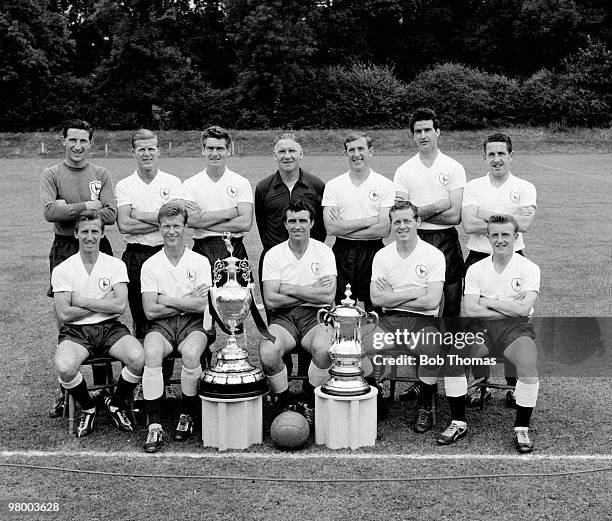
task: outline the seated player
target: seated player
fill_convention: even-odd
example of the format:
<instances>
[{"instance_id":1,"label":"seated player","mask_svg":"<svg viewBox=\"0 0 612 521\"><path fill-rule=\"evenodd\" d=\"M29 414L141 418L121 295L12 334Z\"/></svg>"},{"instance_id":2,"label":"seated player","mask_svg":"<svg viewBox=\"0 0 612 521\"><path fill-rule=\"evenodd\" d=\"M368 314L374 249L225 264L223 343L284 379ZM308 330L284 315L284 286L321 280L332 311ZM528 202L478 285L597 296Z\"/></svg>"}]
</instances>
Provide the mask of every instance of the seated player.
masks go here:
<instances>
[{"instance_id":1,"label":"seated player","mask_svg":"<svg viewBox=\"0 0 612 521\"><path fill-rule=\"evenodd\" d=\"M514 244L518 237L518 224L511 215L492 215L488 221L487 236L492 248L492 255L471 265L465 278L465 308L468 316L477 319L470 321L469 330L484 337L484 342L474 344L469 351L454 349L451 354L469 360L475 356L503 356L516 366L518 375L515 393L517 408L514 427L514 440L517 450L522 453L531 452L534 444L529 437L529 423L537 398L539 387L536 363L537 359L534 330L529 321L539 291L540 271L537 265L514 251ZM447 445L468 434L465 416L465 396L467 392L467 382L463 364L451 359L449 354L445 371L445 386L451 414L451 424L437 439L438 444Z\"/></svg>"},{"instance_id":2,"label":"seated player","mask_svg":"<svg viewBox=\"0 0 612 521\"><path fill-rule=\"evenodd\" d=\"M180 414L174 437L178 441L186 440L193 432L195 419L198 414L200 403L197 390L202 371L200 360L206 348L212 344L212 340L203 328L203 316L208 303L208 292L212 283L210 263L205 257L192 251L183 244L187 220L187 213L181 202L170 202L161 207L158 215L159 229L164 242L163 248L143 263L141 274L141 287L144 313L151 323L144 340L145 362L142 384L149 429L144 448L146 452L158 452L164 440L161 424L161 401L164 390L162 371L162 360L175 351L180 352L182 360L181 383L182 394Z\"/></svg>"},{"instance_id":3,"label":"seated player","mask_svg":"<svg viewBox=\"0 0 612 521\"><path fill-rule=\"evenodd\" d=\"M304 386L306 403L301 410L311 425L314 417L314 388L324 384L329 377L328 371L331 365L331 359L329 355L330 336L323 326L318 324L317 313L320 308L332 304L336 289L336 266L332 250L322 242L310 238L310 232L314 222L314 209L304 200L297 199L290 202L285 212L284 224L288 232L289 239L271 248L264 257L262 278L264 301L269 314L268 331L277 338L274 343L264 337L260 344L260 355L263 369L268 378L272 391L276 397L279 411L290 405L287 369L282 358L299 344L312 355L312 361L308 370L308 386Z\"/></svg>"},{"instance_id":4,"label":"seated player","mask_svg":"<svg viewBox=\"0 0 612 521\"><path fill-rule=\"evenodd\" d=\"M419 433L425 432L433 426L431 406L441 367L438 363L440 351L441 337L437 318L445 279L445 258L441 251L419 238L417 234L421 221L418 215L418 208L408 201L398 201L389 210L392 231L396 240L376 253L373 261L370 294L373 305L383 307L383 313L379 320L379 327L372 337L384 338L384 333L393 333L397 341L371 349L367 343L365 348L370 354L379 349L400 349L413 361L407 363L416 365L422 356L426 361L418 365L418 375L420 388L416 419L412 429ZM404 332L414 333L413 339L420 333L419 340L405 343ZM373 363L384 363L384 358L374 356Z\"/></svg>"},{"instance_id":5,"label":"seated player","mask_svg":"<svg viewBox=\"0 0 612 521\"><path fill-rule=\"evenodd\" d=\"M76 431L76 437L83 437L94 431L96 416L96 405L89 393L86 383L79 369L83 362L91 356L109 355L125 364L121 372L114 395L105 397L105 406L118 429L132 432L132 424L126 413L127 406L142 375L144 356L142 346L130 333L127 327L116 319L127 307L127 285L128 279L126 267L122 261L100 251L100 244L104 231L104 225L100 213L95 209L81 211L76 218L74 234L79 243L79 251L54 268L51 279L56 312L61 323L55 359L60 385L69 392L80 406L83 412Z\"/></svg>"}]
</instances>

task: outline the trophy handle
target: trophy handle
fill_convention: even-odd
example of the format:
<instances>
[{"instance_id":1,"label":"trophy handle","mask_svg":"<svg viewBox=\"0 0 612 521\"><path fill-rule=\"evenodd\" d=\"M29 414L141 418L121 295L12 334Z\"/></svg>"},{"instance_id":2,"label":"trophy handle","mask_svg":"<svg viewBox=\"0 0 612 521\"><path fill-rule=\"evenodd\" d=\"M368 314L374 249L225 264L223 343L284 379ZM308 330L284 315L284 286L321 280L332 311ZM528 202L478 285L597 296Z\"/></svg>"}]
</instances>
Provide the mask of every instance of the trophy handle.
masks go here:
<instances>
[{"instance_id":1,"label":"trophy handle","mask_svg":"<svg viewBox=\"0 0 612 521\"><path fill-rule=\"evenodd\" d=\"M371 324L371 328L362 335L363 336L373 333L373 332L376 328L378 324L379 318L378 314L374 311L370 311L372 312L367 313L365 319L366 317L366 323L367 323Z\"/></svg>"},{"instance_id":2,"label":"trophy handle","mask_svg":"<svg viewBox=\"0 0 612 521\"><path fill-rule=\"evenodd\" d=\"M320 308L318 311L317 315L317 319L318 323L327 326L329 325L329 321L330 317L328 310L325 308Z\"/></svg>"}]
</instances>

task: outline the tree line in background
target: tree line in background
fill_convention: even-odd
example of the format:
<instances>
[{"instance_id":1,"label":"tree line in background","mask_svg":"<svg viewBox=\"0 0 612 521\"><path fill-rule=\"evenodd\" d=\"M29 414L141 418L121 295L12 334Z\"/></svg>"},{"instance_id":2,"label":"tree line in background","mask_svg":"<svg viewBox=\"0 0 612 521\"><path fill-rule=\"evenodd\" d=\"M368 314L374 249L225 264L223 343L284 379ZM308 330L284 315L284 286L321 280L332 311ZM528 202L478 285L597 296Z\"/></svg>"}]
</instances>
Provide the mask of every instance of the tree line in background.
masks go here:
<instances>
[{"instance_id":1,"label":"tree line in background","mask_svg":"<svg viewBox=\"0 0 612 521\"><path fill-rule=\"evenodd\" d=\"M81 117L109 129L137 128L191 129L217 122L232 128L329 128L352 127L389 128L406 126L409 113L422 104L439 110L446 128L460 129L513 124L606 126L612 118L612 3L607 0L70 0L0 0L0 131L44 130L58 127L66 117Z\"/></svg>"}]
</instances>

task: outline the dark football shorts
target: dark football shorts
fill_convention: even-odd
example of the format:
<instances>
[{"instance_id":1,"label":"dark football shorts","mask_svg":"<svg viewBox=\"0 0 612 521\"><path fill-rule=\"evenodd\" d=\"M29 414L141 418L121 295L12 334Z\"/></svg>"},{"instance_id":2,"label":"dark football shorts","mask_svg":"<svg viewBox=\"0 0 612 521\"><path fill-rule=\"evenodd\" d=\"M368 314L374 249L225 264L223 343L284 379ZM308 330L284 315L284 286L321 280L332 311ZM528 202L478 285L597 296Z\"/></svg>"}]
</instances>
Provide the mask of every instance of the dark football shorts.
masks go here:
<instances>
[{"instance_id":1,"label":"dark football shorts","mask_svg":"<svg viewBox=\"0 0 612 521\"><path fill-rule=\"evenodd\" d=\"M61 327L58 338L58 344L66 340L74 342L82 346L88 350L90 356L106 356L115 343L125 336L130 334L129 329L115 318L94 324L77 325L73 324L66 324Z\"/></svg>"},{"instance_id":2,"label":"dark football shorts","mask_svg":"<svg viewBox=\"0 0 612 521\"><path fill-rule=\"evenodd\" d=\"M489 352L487 356L494 357L503 357L503 353L512 342L521 337L527 337L535 341L536 338L534 329L528 317L510 317L496 320L471 320L466 329L471 332L475 333L482 332L485 336L485 343Z\"/></svg>"},{"instance_id":3,"label":"dark football shorts","mask_svg":"<svg viewBox=\"0 0 612 521\"><path fill-rule=\"evenodd\" d=\"M332 248L335 257L337 269L337 284L335 302L338 303L345 298L346 284L351 283L351 298L355 300L362 300L367 311L373 310L370 296L370 285L372 273L372 265L375 254L384 246L382 240L350 240L337 238Z\"/></svg>"},{"instance_id":4,"label":"dark football shorts","mask_svg":"<svg viewBox=\"0 0 612 521\"><path fill-rule=\"evenodd\" d=\"M394 335L398 332L412 332L416 333L421 330L428 327L435 329L436 331L440 331L440 319L436 316L431 316L421 315L416 313L392 310L384 311L379 318L378 325L386 333L392 332ZM392 344L382 349L396 349L401 350L406 348L401 345Z\"/></svg>"},{"instance_id":5,"label":"dark football shorts","mask_svg":"<svg viewBox=\"0 0 612 521\"><path fill-rule=\"evenodd\" d=\"M301 341L312 329L318 325L317 314L319 308L304 306L296 306L292 308L280 311L270 311L269 326L273 324L279 325L289 333L295 341L298 346Z\"/></svg>"},{"instance_id":6,"label":"dark football shorts","mask_svg":"<svg viewBox=\"0 0 612 521\"><path fill-rule=\"evenodd\" d=\"M216 334L206 332L203 328L203 314L185 313L159 319L153 322L150 322L150 326L146 333L156 332L160 333L171 345L175 353L179 346L188 336L191 332L201 332L206 334L207 340L207 347L210 347L216 339Z\"/></svg>"},{"instance_id":7,"label":"dark football shorts","mask_svg":"<svg viewBox=\"0 0 612 521\"><path fill-rule=\"evenodd\" d=\"M73 236L55 235L49 255L50 276L52 273L54 268L62 262L79 251L79 243L77 238ZM100 251L111 256L113 255L112 247L106 236L103 236L100 242ZM52 285L50 283L46 296L53 297Z\"/></svg>"},{"instance_id":8,"label":"dark football shorts","mask_svg":"<svg viewBox=\"0 0 612 521\"><path fill-rule=\"evenodd\" d=\"M122 257L123 262L126 264L129 282L128 283L128 299L134 327L134 335L138 338L143 338L148 327L146 317L143 309L142 300L140 279L142 266L146 260L156 253L161 250L162 246L150 246L131 243L127 245Z\"/></svg>"}]
</instances>

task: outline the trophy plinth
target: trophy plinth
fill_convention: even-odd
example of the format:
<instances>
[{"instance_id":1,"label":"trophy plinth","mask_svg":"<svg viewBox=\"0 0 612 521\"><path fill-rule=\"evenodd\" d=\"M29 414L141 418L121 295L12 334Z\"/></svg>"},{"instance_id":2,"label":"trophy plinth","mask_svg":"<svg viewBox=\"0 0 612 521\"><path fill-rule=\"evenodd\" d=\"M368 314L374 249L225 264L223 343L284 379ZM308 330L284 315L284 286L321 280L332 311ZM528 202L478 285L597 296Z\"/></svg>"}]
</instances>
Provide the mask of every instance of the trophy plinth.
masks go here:
<instances>
[{"instance_id":1,"label":"trophy plinth","mask_svg":"<svg viewBox=\"0 0 612 521\"><path fill-rule=\"evenodd\" d=\"M220 319L230 332L226 345L217 354L216 363L214 367L205 371L200 382L199 395L223 399L244 398L262 395L268 392L268 382L262 370L254 366L249 362L246 350L239 346L236 340L235 333L237 329L244 321L248 315L252 300L251 286L250 282L251 268L247 260L241 260L234 257L229 234L223 234L230 255L227 259L216 261L213 270L213 281L215 285L210 290L211 300ZM227 273L227 282L221 287L215 286L221 279L223 273ZM241 286L238 282L239 275L247 282L247 286Z\"/></svg>"},{"instance_id":2,"label":"trophy plinth","mask_svg":"<svg viewBox=\"0 0 612 521\"><path fill-rule=\"evenodd\" d=\"M364 372L359 364L365 355L362 344L362 326L367 323L371 323L373 330L378 322L378 315L374 312L367 313L354 305L355 301L350 298L350 284L347 284L346 299L342 300L340 305L330 310L320 309L318 315L318 321L323 324L333 326L334 332L329 352L332 360L332 366L329 371L330 379L322 386L321 391L329 395L344 396L359 396L369 392L370 387L363 377Z\"/></svg>"}]
</instances>

